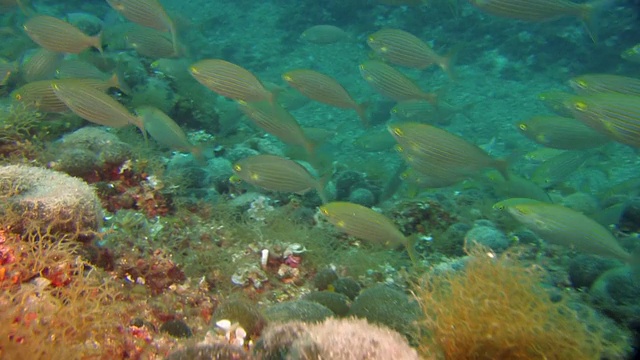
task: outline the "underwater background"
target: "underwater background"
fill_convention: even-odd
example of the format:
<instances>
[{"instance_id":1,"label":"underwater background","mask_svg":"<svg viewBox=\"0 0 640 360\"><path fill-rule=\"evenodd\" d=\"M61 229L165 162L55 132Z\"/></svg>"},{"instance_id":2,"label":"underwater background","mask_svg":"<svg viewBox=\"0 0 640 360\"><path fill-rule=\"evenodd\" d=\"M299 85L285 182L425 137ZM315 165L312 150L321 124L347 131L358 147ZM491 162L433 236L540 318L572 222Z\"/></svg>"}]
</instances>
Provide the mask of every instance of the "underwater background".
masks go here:
<instances>
[{"instance_id":1,"label":"underwater background","mask_svg":"<svg viewBox=\"0 0 640 360\"><path fill-rule=\"evenodd\" d=\"M640 330L640 158L640 1L482 0L202 1L111 0L101 1L0 0L0 359L636 359Z\"/></svg>"}]
</instances>

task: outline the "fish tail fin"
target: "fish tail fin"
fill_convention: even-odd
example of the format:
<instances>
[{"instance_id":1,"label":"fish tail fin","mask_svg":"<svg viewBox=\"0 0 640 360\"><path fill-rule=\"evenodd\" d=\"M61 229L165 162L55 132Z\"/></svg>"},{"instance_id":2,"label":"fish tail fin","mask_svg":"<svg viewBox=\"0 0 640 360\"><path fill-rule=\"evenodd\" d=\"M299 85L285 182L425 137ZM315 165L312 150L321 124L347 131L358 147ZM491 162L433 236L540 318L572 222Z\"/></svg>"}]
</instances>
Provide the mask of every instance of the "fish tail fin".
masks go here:
<instances>
[{"instance_id":1,"label":"fish tail fin","mask_svg":"<svg viewBox=\"0 0 640 360\"><path fill-rule=\"evenodd\" d=\"M438 107L439 97L438 93L436 92L431 92L427 93L424 93L422 97L421 98L426 101L430 103L432 105L437 108Z\"/></svg>"},{"instance_id":2,"label":"fish tail fin","mask_svg":"<svg viewBox=\"0 0 640 360\"><path fill-rule=\"evenodd\" d=\"M145 146L148 146L148 137L147 132L144 125L144 120L143 116L136 116L135 118L135 122L132 123L141 130L145 142Z\"/></svg>"},{"instance_id":3,"label":"fish tail fin","mask_svg":"<svg viewBox=\"0 0 640 360\"><path fill-rule=\"evenodd\" d=\"M581 13L580 12L579 16L582 21L587 32L594 43L597 43L598 39L597 28L598 19L602 11L606 10L608 8L614 4L618 0L594 0L583 5Z\"/></svg>"},{"instance_id":4,"label":"fish tail fin","mask_svg":"<svg viewBox=\"0 0 640 360\"><path fill-rule=\"evenodd\" d=\"M204 164L205 162L205 158L203 152L203 148L200 146L193 146L190 150L190 151L192 155L199 163Z\"/></svg>"},{"instance_id":5,"label":"fish tail fin","mask_svg":"<svg viewBox=\"0 0 640 360\"><path fill-rule=\"evenodd\" d=\"M438 64L441 68L448 76L452 80L457 80L457 75L454 69L454 64L460 51L462 50L464 44L458 44L448 51L446 55L441 58Z\"/></svg>"},{"instance_id":6,"label":"fish tail fin","mask_svg":"<svg viewBox=\"0 0 640 360\"><path fill-rule=\"evenodd\" d=\"M111 78L109 79L109 83L123 93L127 95L131 95L131 89L126 83L124 80L124 76L121 70L116 70L113 74Z\"/></svg>"},{"instance_id":7,"label":"fish tail fin","mask_svg":"<svg viewBox=\"0 0 640 360\"><path fill-rule=\"evenodd\" d=\"M105 82L105 83L108 87L109 88L118 88L119 90L119 84L120 82L117 73L114 72L111 77L108 78Z\"/></svg>"},{"instance_id":8,"label":"fish tail fin","mask_svg":"<svg viewBox=\"0 0 640 360\"><path fill-rule=\"evenodd\" d=\"M180 48L178 41L176 28L174 22L170 21L169 31L170 31L173 48L174 53L176 57L179 57L181 53Z\"/></svg>"},{"instance_id":9,"label":"fish tail fin","mask_svg":"<svg viewBox=\"0 0 640 360\"><path fill-rule=\"evenodd\" d=\"M29 17L35 14L34 10L29 7L29 1L27 0L16 0L16 2L18 6L24 15L28 17Z\"/></svg>"},{"instance_id":10,"label":"fish tail fin","mask_svg":"<svg viewBox=\"0 0 640 360\"><path fill-rule=\"evenodd\" d=\"M322 176L316 183L316 190L321 200L322 204L325 204L329 202L325 191L325 188L327 184L331 179L333 174L330 170L326 174L322 175Z\"/></svg>"},{"instance_id":11,"label":"fish tail fin","mask_svg":"<svg viewBox=\"0 0 640 360\"><path fill-rule=\"evenodd\" d=\"M509 180L510 177L509 174L508 168L509 164L507 160L501 159L503 160L495 160L494 165L495 169L497 169L504 178L505 180Z\"/></svg>"},{"instance_id":12,"label":"fish tail fin","mask_svg":"<svg viewBox=\"0 0 640 360\"><path fill-rule=\"evenodd\" d=\"M367 114L367 110L369 106L369 102L362 102L364 103L357 104L355 108L355 110L357 113L363 126L366 128L370 127L369 118L368 120Z\"/></svg>"},{"instance_id":13,"label":"fish tail fin","mask_svg":"<svg viewBox=\"0 0 640 360\"><path fill-rule=\"evenodd\" d=\"M304 143L302 144L307 153L311 158L315 158L316 148L317 144L314 141L303 135L302 134Z\"/></svg>"},{"instance_id":14,"label":"fish tail fin","mask_svg":"<svg viewBox=\"0 0 640 360\"><path fill-rule=\"evenodd\" d=\"M405 238L405 242L404 243L407 253L408 254L413 266L418 266L419 256L415 248L415 246L419 237L419 233L416 233L412 235Z\"/></svg>"},{"instance_id":15,"label":"fish tail fin","mask_svg":"<svg viewBox=\"0 0 640 360\"><path fill-rule=\"evenodd\" d=\"M101 55L104 55L102 45L102 30L101 32L94 36L91 36L90 39L90 45L94 47L99 51Z\"/></svg>"},{"instance_id":16,"label":"fish tail fin","mask_svg":"<svg viewBox=\"0 0 640 360\"><path fill-rule=\"evenodd\" d=\"M278 102L280 95L285 89L280 87L276 87L268 91L269 92L269 96L268 100L271 105L275 105L280 106Z\"/></svg>"}]
</instances>

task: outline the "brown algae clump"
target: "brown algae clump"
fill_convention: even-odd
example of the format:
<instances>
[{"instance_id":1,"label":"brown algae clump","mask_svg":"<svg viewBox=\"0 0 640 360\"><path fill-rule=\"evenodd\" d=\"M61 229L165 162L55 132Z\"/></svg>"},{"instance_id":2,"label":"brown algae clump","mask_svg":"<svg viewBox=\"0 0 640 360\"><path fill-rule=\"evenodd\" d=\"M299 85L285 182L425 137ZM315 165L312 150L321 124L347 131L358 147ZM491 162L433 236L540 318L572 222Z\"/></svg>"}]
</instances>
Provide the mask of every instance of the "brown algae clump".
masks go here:
<instances>
[{"instance_id":1,"label":"brown algae clump","mask_svg":"<svg viewBox=\"0 0 640 360\"><path fill-rule=\"evenodd\" d=\"M426 333L421 342L420 350L425 358L439 352L446 359L582 359L623 358L628 346L624 335L614 340L608 337L605 323L592 316L580 316L567 298L554 302L541 284L542 275L538 269L525 267L509 256L508 252L499 257L486 249L479 247L470 251L470 257L464 270L426 276L415 292L426 316L421 324Z\"/></svg>"}]
</instances>

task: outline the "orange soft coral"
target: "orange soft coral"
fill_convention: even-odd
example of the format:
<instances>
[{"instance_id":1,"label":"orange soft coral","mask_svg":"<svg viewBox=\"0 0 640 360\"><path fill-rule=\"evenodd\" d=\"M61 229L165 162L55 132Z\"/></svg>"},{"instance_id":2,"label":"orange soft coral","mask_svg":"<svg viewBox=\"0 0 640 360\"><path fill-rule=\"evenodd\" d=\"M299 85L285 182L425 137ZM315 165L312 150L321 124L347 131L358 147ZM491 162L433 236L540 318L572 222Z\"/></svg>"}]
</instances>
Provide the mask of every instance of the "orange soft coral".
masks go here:
<instances>
[{"instance_id":1,"label":"orange soft coral","mask_svg":"<svg viewBox=\"0 0 640 360\"><path fill-rule=\"evenodd\" d=\"M427 334L421 344L422 355L429 356L439 351L439 357L449 360L468 359L593 359L622 357L621 343L610 342L604 339L602 325L578 315L566 300L553 302L540 283L541 271L525 267L506 255L499 257L483 249L476 249L472 253L464 271L451 271L438 275L429 275L417 291L417 295L426 315L423 325Z\"/></svg>"}]
</instances>

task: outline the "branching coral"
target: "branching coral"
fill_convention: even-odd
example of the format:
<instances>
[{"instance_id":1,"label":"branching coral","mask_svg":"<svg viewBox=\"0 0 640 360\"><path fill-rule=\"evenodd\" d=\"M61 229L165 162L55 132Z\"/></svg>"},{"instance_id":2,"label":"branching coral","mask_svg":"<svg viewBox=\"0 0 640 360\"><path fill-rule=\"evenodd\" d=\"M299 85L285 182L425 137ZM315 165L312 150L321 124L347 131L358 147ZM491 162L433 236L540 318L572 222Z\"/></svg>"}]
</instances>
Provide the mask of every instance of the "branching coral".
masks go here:
<instances>
[{"instance_id":1,"label":"branching coral","mask_svg":"<svg viewBox=\"0 0 640 360\"><path fill-rule=\"evenodd\" d=\"M426 315L422 324L426 334L421 345L422 355L427 356L439 351L444 359L580 359L623 358L626 339L606 339L604 325L596 320L579 316L567 299L554 302L541 284L541 271L523 266L507 255L499 257L482 249L471 250L470 258L464 271L452 272L436 275L429 275L417 290L417 295Z\"/></svg>"}]
</instances>

